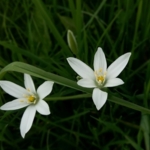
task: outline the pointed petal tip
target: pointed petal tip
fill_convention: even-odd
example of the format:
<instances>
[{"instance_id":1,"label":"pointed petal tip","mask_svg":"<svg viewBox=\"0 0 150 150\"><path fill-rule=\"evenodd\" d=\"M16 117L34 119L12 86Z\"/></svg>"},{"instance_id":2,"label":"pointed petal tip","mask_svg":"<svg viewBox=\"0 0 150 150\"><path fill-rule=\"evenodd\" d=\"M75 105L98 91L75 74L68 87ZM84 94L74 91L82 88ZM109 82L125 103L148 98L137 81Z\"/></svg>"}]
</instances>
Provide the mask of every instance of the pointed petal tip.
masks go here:
<instances>
[{"instance_id":1,"label":"pointed petal tip","mask_svg":"<svg viewBox=\"0 0 150 150\"><path fill-rule=\"evenodd\" d=\"M46 115L50 115L51 114L50 110L49 113L45 114Z\"/></svg>"},{"instance_id":2,"label":"pointed petal tip","mask_svg":"<svg viewBox=\"0 0 150 150\"><path fill-rule=\"evenodd\" d=\"M24 73L24 76L29 75L26 73Z\"/></svg>"},{"instance_id":3,"label":"pointed petal tip","mask_svg":"<svg viewBox=\"0 0 150 150\"><path fill-rule=\"evenodd\" d=\"M106 73L107 64L105 55L101 47L98 47L98 48L94 56L94 63L93 64L95 72L96 71L100 69L102 69L104 73L105 71Z\"/></svg>"},{"instance_id":4,"label":"pointed petal tip","mask_svg":"<svg viewBox=\"0 0 150 150\"><path fill-rule=\"evenodd\" d=\"M1 107L0 105L0 110L5 110L3 108L3 104ZM5 105L5 104L4 103L4 105Z\"/></svg>"},{"instance_id":5,"label":"pointed petal tip","mask_svg":"<svg viewBox=\"0 0 150 150\"><path fill-rule=\"evenodd\" d=\"M67 60L72 69L80 76L83 78L91 79L95 79L94 71L86 64L82 61L78 59L73 57L69 57L68 59L67 57Z\"/></svg>"},{"instance_id":6,"label":"pointed petal tip","mask_svg":"<svg viewBox=\"0 0 150 150\"><path fill-rule=\"evenodd\" d=\"M37 92L38 95L40 99L44 99L46 96L50 94L53 88L53 86L54 82L52 81L46 81L38 87Z\"/></svg>"},{"instance_id":7,"label":"pointed petal tip","mask_svg":"<svg viewBox=\"0 0 150 150\"><path fill-rule=\"evenodd\" d=\"M122 56L126 57L127 61L128 62L131 55L131 52L128 52L123 55Z\"/></svg>"},{"instance_id":8,"label":"pointed petal tip","mask_svg":"<svg viewBox=\"0 0 150 150\"><path fill-rule=\"evenodd\" d=\"M114 78L116 78L122 71L126 66L129 61L130 55L131 57L131 52L127 52L129 53L126 53L117 58L108 68L107 71L107 79Z\"/></svg>"},{"instance_id":9,"label":"pointed petal tip","mask_svg":"<svg viewBox=\"0 0 150 150\"><path fill-rule=\"evenodd\" d=\"M126 55L128 55L129 58L131 56L131 52L127 52Z\"/></svg>"},{"instance_id":10,"label":"pointed petal tip","mask_svg":"<svg viewBox=\"0 0 150 150\"><path fill-rule=\"evenodd\" d=\"M77 61L79 60L75 58L73 57L68 57L67 60L70 66L71 66L72 61L76 61L77 60Z\"/></svg>"},{"instance_id":11,"label":"pointed petal tip","mask_svg":"<svg viewBox=\"0 0 150 150\"><path fill-rule=\"evenodd\" d=\"M52 85L54 84L54 81L44 81Z\"/></svg>"},{"instance_id":12,"label":"pointed petal tip","mask_svg":"<svg viewBox=\"0 0 150 150\"><path fill-rule=\"evenodd\" d=\"M20 127L20 132L22 137L24 138L26 133L30 130L31 126L32 126L36 111L35 106L30 105L29 108L28 106L24 113L21 120Z\"/></svg>"},{"instance_id":13,"label":"pointed petal tip","mask_svg":"<svg viewBox=\"0 0 150 150\"><path fill-rule=\"evenodd\" d=\"M24 74L24 82L25 88L29 90L33 93L36 93L35 87L32 77L28 74Z\"/></svg>"},{"instance_id":14,"label":"pointed petal tip","mask_svg":"<svg viewBox=\"0 0 150 150\"><path fill-rule=\"evenodd\" d=\"M27 77L28 79L28 77L32 78L31 75L30 75L26 73L24 73L24 78Z\"/></svg>"},{"instance_id":15,"label":"pointed petal tip","mask_svg":"<svg viewBox=\"0 0 150 150\"><path fill-rule=\"evenodd\" d=\"M68 29L67 33L68 32L72 32L72 31Z\"/></svg>"},{"instance_id":16,"label":"pointed petal tip","mask_svg":"<svg viewBox=\"0 0 150 150\"><path fill-rule=\"evenodd\" d=\"M88 88L92 88L97 87L97 86L94 80L86 79L80 79L77 83L78 85L84 87Z\"/></svg>"},{"instance_id":17,"label":"pointed petal tip","mask_svg":"<svg viewBox=\"0 0 150 150\"><path fill-rule=\"evenodd\" d=\"M128 52L126 53L131 55L133 53L130 52Z\"/></svg>"},{"instance_id":18,"label":"pointed petal tip","mask_svg":"<svg viewBox=\"0 0 150 150\"><path fill-rule=\"evenodd\" d=\"M24 98L20 99L16 99L6 103L0 107L1 110L15 110L23 108L29 105L30 104L26 103L26 99L22 99Z\"/></svg>"},{"instance_id":19,"label":"pointed petal tip","mask_svg":"<svg viewBox=\"0 0 150 150\"><path fill-rule=\"evenodd\" d=\"M39 114L43 115L47 116L51 114L50 112L46 113L43 114L41 113Z\"/></svg>"},{"instance_id":20,"label":"pointed petal tip","mask_svg":"<svg viewBox=\"0 0 150 150\"><path fill-rule=\"evenodd\" d=\"M23 96L21 95L28 94L27 90L24 88L10 81L2 80L4 81L0 81L0 87L8 94L16 98L19 98Z\"/></svg>"},{"instance_id":21,"label":"pointed petal tip","mask_svg":"<svg viewBox=\"0 0 150 150\"><path fill-rule=\"evenodd\" d=\"M41 115L50 115L51 113L49 109L49 112L48 112L44 114Z\"/></svg>"},{"instance_id":22,"label":"pointed petal tip","mask_svg":"<svg viewBox=\"0 0 150 150\"><path fill-rule=\"evenodd\" d=\"M41 99L35 106L37 111L41 114L44 115L49 115L50 113L50 108L48 104L43 100Z\"/></svg>"},{"instance_id":23,"label":"pointed petal tip","mask_svg":"<svg viewBox=\"0 0 150 150\"><path fill-rule=\"evenodd\" d=\"M25 133L22 133L21 131L21 135L24 140L25 137Z\"/></svg>"},{"instance_id":24,"label":"pointed petal tip","mask_svg":"<svg viewBox=\"0 0 150 150\"><path fill-rule=\"evenodd\" d=\"M68 57L67 60L68 61L72 59L74 57Z\"/></svg>"},{"instance_id":25,"label":"pointed petal tip","mask_svg":"<svg viewBox=\"0 0 150 150\"><path fill-rule=\"evenodd\" d=\"M23 139L24 139L26 134L27 133L23 132L23 130L20 130L20 133Z\"/></svg>"},{"instance_id":26,"label":"pointed petal tip","mask_svg":"<svg viewBox=\"0 0 150 150\"><path fill-rule=\"evenodd\" d=\"M96 87L93 91L92 98L95 105L98 111L99 110L100 110L106 102L108 94L109 93L104 92L97 88Z\"/></svg>"},{"instance_id":27,"label":"pointed petal tip","mask_svg":"<svg viewBox=\"0 0 150 150\"><path fill-rule=\"evenodd\" d=\"M98 50L99 51L103 51L101 47L98 47L97 51Z\"/></svg>"},{"instance_id":28,"label":"pointed petal tip","mask_svg":"<svg viewBox=\"0 0 150 150\"><path fill-rule=\"evenodd\" d=\"M113 87L118 86L124 84L124 81L122 79L118 78L113 78L108 80L107 79L106 85L105 83L104 87Z\"/></svg>"},{"instance_id":29,"label":"pointed petal tip","mask_svg":"<svg viewBox=\"0 0 150 150\"><path fill-rule=\"evenodd\" d=\"M70 65L72 59L74 58L72 57L68 57L67 60L67 61Z\"/></svg>"}]
</instances>

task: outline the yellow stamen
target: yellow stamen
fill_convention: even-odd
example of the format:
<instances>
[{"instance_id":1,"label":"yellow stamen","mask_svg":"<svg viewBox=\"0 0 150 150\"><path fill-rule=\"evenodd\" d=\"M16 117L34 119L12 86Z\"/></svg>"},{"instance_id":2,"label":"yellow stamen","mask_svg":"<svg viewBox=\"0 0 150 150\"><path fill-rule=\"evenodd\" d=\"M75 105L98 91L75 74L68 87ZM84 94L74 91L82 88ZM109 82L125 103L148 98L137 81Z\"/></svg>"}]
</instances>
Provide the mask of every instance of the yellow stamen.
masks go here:
<instances>
[{"instance_id":1,"label":"yellow stamen","mask_svg":"<svg viewBox=\"0 0 150 150\"><path fill-rule=\"evenodd\" d=\"M105 80L104 76L98 76L97 79L99 82L103 82Z\"/></svg>"},{"instance_id":2,"label":"yellow stamen","mask_svg":"<svg viewBox=\"0 0 150 150\"><path fill-rule=\"evenodd\" d=\"M103 72L103 69L101 67L99 70L95 71L96 82L97 80L98 84L102 84L101 85L105 82L106 72Z\"/></svg>"},{"instance_id":3,"label":"yellow stamen","mask_svg":"<svg viewBox=\"0 0 150 150\"><path fill-rule=\"evenodd\" d=\"M28 97L28 101L31 102L35 102L36 98L32 95L31 95Z\"/></svg>"}]
</instances>

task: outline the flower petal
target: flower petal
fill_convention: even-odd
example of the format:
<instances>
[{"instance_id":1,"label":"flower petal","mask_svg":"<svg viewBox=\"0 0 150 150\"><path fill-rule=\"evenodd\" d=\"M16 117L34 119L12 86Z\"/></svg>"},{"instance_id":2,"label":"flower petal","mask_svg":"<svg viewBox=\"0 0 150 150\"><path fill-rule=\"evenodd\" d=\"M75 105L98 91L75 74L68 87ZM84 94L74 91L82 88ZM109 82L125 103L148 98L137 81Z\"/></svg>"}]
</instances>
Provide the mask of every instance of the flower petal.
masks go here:
<instances>
[{"instance_id":1,"label":"flower petal","mask_svg":"<svg viewBox=\"0 0 150 150\"><path fill-rule=\"evenodd\" d=\"M105 72L106 72L107 67L107 63L106 60L105 55L102 49L101 50L100 46L95 54L94 59L94 70L96 71L100 69L104 70L102 71Z\"/></svg>"},{"instance_id":2,"label":"flower petal","mask_svg":"<svg viewBox=\"0 0 150 150\"><path fill-rule=\"evenodd\" d=\"M12 82L8 81L0 81L0 85L3 90L10 95L16 97L17 98L21 98L25 95L28 95L28 91L22 87Z\"/></svg>"},{"instance_id":3,"label":"flower petal","mask_svg":"<svg viewBox=\"0 0 150 150\"><path fill-rule=\"evenodd\" d=\"M37 92L40 99L46 98L45 97L49 94L51 94L49 93L53 90L52 89L54 82L50 81L46 81L38 87Z\"/></svg>"},{"instance_id":4,"label":"flower petal","mask_svg":"<svg viewBox=\"0 0 150 150\"><path fill-rule=\"evenodd\" d=\"M25 107L29 105L29 103L27 103L25 98L19 98L21 99L16 99L5 104L0 107L1 110L14 110L19 109Z\"/></svg>"},{"instance_id":5,"label":"flower petal","mask_svg":"<svg viewBox=\"0 0 150 150\"><path fill-rule=\"evenodd\" d=\"M30 105L29 108L28 106L24 113L21 120L20 129L21 135L24 139L26 133L28 132L31 127L32 126L36 111L36 109L34 105Z\"/></svg>"},{"instance_id":6,"label":"flower petal","mask_svg":"<svg viewBox=\"0 0 150 150\"><path fill-rule=\"evenodd\" d=\"M36 93L34 84L32 79L30 75L26 74L24 74L24 82L26 89L33 93Z\"/></svg>"},{"instance_id":7,"label":"flower petal","mask_svg":"<svg viewBox=\"0 0 150 150\"><path fill-rule=\"evenodd\" d=\"M117 77L125 67L127 64L131 55L131 53L127 53L121 56L110 65L107 70L107 77L106 75L107 79L108 79Z\"/></svg>"},{"instance_id":8,"label":"flower petal","mask_svg":"<svg viewBox=\"0 0 150 150\"><path fill-rule=\"evenodd\" d=\"M107 99L108 93L104 92L97 88L96 87L93 91L92 97L93 99L93 101L96 106L97 110L101 110L100 109L105 103Z\"/></svg>"},{"instance_id":9,"label":"flower petal","mask_svg":"<svg viewBox=\"0 0 150 150\"><path fill-rule=\"evenodd\" d=\"M76 83L79 85L83 87L92 88L97 87L97 86L94 80L88 79L81 79Z\"/></svg>"},{"instance_id":10,"label":"flower petal","mask_svg":"<svg viewBox=\"0 0 150 150\"><path fill-rule=\"evenodd\" d=\"M112 79L108 79L105 85L103 86L106 87L112 87L117 86L125 83L119 78L114 78Z\"/></svg>"},{"instance_id":11,"label":"flower petal","mask_svg":"<svg viewBox=\"0 0 150 150\"><path fill-rule=\"evenodd\" d=\"M92 79L94 80L95 78L94 71L87 65L78 59L72 57L68 57L70 58L67 58L67 60L69 64L76 73L83 78Z\"/></svg>"},{"instance_id":12,"label":"flower petal","mask_svg":"<svg viewBox=\"0 0 150 150\"><path fill-rule=\"evenodd\" d=\"M36 109L40 114L45 115L49 115L50 114L50 110L48 105L44 100L40 100L36 105L36 107L35 105Z\"/></svg>"}]
</instances>

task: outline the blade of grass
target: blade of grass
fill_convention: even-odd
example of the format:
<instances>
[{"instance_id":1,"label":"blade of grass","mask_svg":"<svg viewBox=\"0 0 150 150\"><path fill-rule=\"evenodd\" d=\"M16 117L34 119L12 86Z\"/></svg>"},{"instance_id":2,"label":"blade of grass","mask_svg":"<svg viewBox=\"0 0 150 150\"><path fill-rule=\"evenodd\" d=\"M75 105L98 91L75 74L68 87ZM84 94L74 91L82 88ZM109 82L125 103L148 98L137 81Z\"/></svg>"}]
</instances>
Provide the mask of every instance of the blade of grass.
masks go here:
<instances>
[{"instance_id":1,"label":"blade of grass","mask_svg":"<svg viewBox=\"0 0 150 150\"><path fill-rule=\"evenodd\" d=\"M83 31L86 30L87 27L91 24L95 17L96 19L97 17L97 15L99 12L103 7L106 2L106 0L103 0L95 12L91 17L87 23L86 24L85 26L84 24Z\"/></svg>"},{"instance_id":2,"label":"blade of grass","mask_svg":"<svg viewBox=\"0 0 150 150\"><path fill-rule=\"evenodd\" d=\"M78 86L76 82L60 76L54 74L49 72L47 72L43 70L36 67L32 66L31 65L20 62L14 62L8 65L4 68L1 70L0 74L0 78L2 78L5 73L5 72L10 71L14 71L22 73L27 73L34 76L47 80L51 80L58 84L66 86L74 89L88 93L92 93L92 89L84 88L80 86ZM150 110L145 108L132 103L121 99L114 96L110 96L108 99L112 102L113 102L120 105L125 106L132 109L146 113L150 114Z\"/></svg>"},{"instance_id":3,"label":"blade of grass","mask_svg":"<svg viewBox=\"0 0 150 150\"><path fill-rule=\"evenodd\" d=\"M131 53L134 54L134 52L137 40L138 34L138 30L141 16L142 10L142 6L143 2L144 1L140 0L138 2L138 8L136 18L135 27L133 40ZM129 68L131 68L131 66L133 63L132 64L133 60L134 59L129 60L131 61L129 65Z\"/></svg>"},{"instance_id":4,"label":"blade of grass","mask_svg":"<svg viewBox=\"0 0 150 150\"><path fill-rule=\"evenodd\" d=\"M109 33L107 33L109 29L110 29L114 22L120 14L122 10L119 10L116 14L114 18L112 20L108 25L106 29L104 31L97 43L96 47L98 47L100 44L104 36L108 34ZM111 43L111 45L112 45L112 44Z\"/></svg>"},{"instance_id":5,"label":"blade of grass","mask_svg":"<svg viewBox=\"0 0 150 150\"><path fill-rule=\"evenodd\" d=\"M145 144L146 150L150 150L150 119L149 115L145 114L143 114L141 118L141 124L140 125L142 129L144 137Z\"/></svg>"},{"instance_id":6,"label":"blade of grass","mask_svg":"<svg viewBox=\"0 0 150 150\"><path fill-rule=\"evenodd\" d=\"M139 146L133 139L130 138L132 137L130 137L119 128L116 124L104 121L100 119L98 119L94 117L91 118L93 118L99 122L103 124L112 130L117 132L121 134L123 135L121 136L125 136L124 137L132 146L133 147L137 150L145 150Z\"/></svg>"},{"instance_id":7,"label":"blade of grass","mask_svg":"<svg viewBox=\"0 0 150 150\"><path fill-rule=\"evenodd\" d=\"M55 97L48 97L44 99L47 101L51 101L64 100L77 99L83 98L87 98L93 96L90 94L78 94L80 95L69 96Z\"/></svg>"},{"instance_id":8,"label":"blade of grass","mask_svg":"<svg viewBox=\"0 0 150 150\"><path fill-rule=\"evenodd\" d=\"M71 56L71 53L67 45L63 39L61 35L54 24L49 15L49 13L45 7L42 1L40 0L36 1L38 0L32 0L37 9L38 9L45 20L49 28L53 34L53 35L56 39L62 48L65 55L70 54Z\"/></svg>"},{"instance_id":9,"label":"blade of grass","mask_svg":"<svg viewBox=\"0 0 150 150\"><path fill-rule=\"evenodd\" d=\"M18 47L14 45L4 41L0 41L0 45L1 45L6 48L10 50L15 53L22 54L24 56L28 57L28 58L36 60L38 62L42 63L43 65L50 66L50 63L47 62L41 59L37 56L30 52Z\"/></svg>"}]
</instances>

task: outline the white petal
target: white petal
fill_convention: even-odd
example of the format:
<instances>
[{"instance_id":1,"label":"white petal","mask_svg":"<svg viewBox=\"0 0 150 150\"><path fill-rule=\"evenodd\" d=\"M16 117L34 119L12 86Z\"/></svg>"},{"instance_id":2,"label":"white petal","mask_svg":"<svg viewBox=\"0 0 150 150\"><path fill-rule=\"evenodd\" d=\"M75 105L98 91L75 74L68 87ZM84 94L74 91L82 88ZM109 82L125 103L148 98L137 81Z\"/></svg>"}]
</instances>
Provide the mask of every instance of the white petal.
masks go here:
<instances>
[{"instance_id":1,"label":"white petal","mask_svg":"<svg viewBox=\"0 0 150 150\"><path fill-rule=\"evenodd\" d=\"M40 114L45 115L49 115L50 114L50 110L48 105L44 100L40 100L36 105L36 107L35 105L36 109Z\"/></svg>"},{"instance_id":2,"label":"white petal","mask_svg":"<svg viewBox=\"0 0 150 150\"><path fill-rule=\"evenodd\" d=\"M47 95L51 93L54 82L50 81L46 81L38 87L37 91L38 95L40 98L41 99L45 98Z\"/></svg>"},{"instance_id":3,"label":"white petal","mask_svg":"<svg viewBox=\"0 0 150 150\"><path fill-rule=\"evenodd\" d=\"M92 97L93 99L93 101L96 106L97 110L101 110L100 109L105 103L106 102L108 93L104 92L97 88L96 87L93 91Z\"/></svg>"},{"instance_id":4,"label":"white petal","mask_svg":"<svg viewBox=\"0 0 150 150\"><path fill-rule=\"evenodd\" d=\"M131 55L131 53L127 53L121 56L116 60L108 67L107 73L106 77L107 75L107 79L114 78L118 76L125 67L127 64Z\"/></svg>"},{"instance_id":5,"label":"white petal","mask_svg":"<svg viewBox=\"0 0 150 150\"><path fill-rule=\"evenodd\" d=\"M94 59L94 70L96 71L100 69L102 69L104 73L105 71L106 73L107 64L106 60L105 55L102 49L101 50L100 46L95 54Z\"/></svg>"},{"instance_id":6,"label":"white petal","mask_svg":"<svg viewBox=\"0 0 150 150\"><path fill-rule=\"evenodd\" d=\"M97 87L96 82L95 84L96 81L89 79L81 79L76 83L79 85L83 87L91 88L96 87Z\"/></svg>"},{"instance_id":7,"label":"white petal","mask_svg":"<svg viewBox=\"0 0 150 150\"><path fill-rule=\"evenodd\" d=\"M5 104L0 107L1 110L14 110L19 109L25 107L29 105L29 103L27 103L25 98L20 99L22 98L18 99L17 99L9 102Z\"/></svg>"},{"instance_id":8,"label":"white petal","mask_svg":"<svg viewBox=\"0 0 150 150\"><path fill-rule=\"evenodd\" d=\"M24 96L24 95L28 95L28 91L22 87L18 85L13 83L14 82L6 81L0 81L0 85L3 90L10 95L16 97L16 98L20 98Z\"/></svg>"},{"instance_id":9,"label":"white petal","mask_svg":"<svg viewBox=\"0 0 150 150\"><path fill-rule=\"evenodd\" d=\"M117 86L125 83L119 78L112 78L114 79L109 79L107 80L105 85L103 86L106 87L112 87Z\"/></svg>"},{"instance_id":10,"label":"white petal","mask_svg":"<svg viewBox=\"0 0 150 150\"><path fill-rule=\"evenodd\" d=\"M33 93L37 92L35 91L35 87L32 79L30 75L26 74L24 74L24 82L26 89Z\"/></svg>"},{"instance_id":11,"label":"white petal","mask_svg":"<svg viewBox=\"0 0 150 150\"><path fill-rule=\"evenodd\" d=\"M28 106L24 113L21 120L20 129L21 135L24 139L26 133L28 132L31 127L32 126L36 111L36 109L34 105L30 105L29 108Z\"/></svg>"},{"instance_id":12,"label":"white petal","mask_svg":"<svg viewBox=\"0 0 150 150\"><path fill-rule=\"evenodd\" d=\"M70 58L67 58L67 60L69 64L76 73L83 78L92 79L94 80L95 78L94 71L88 66L84 63L78 59L72 57L68 57Z\"/></svg>"}]
</instances>

